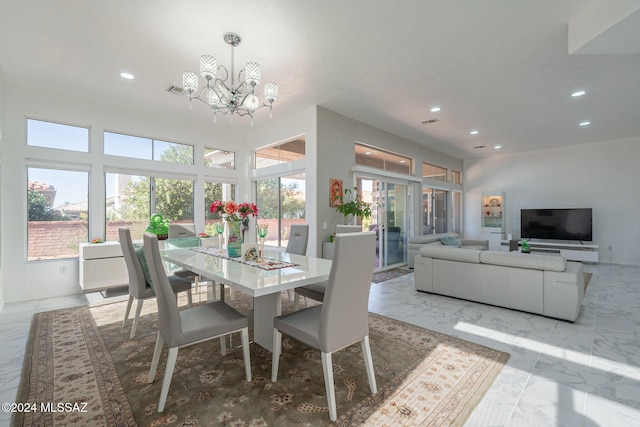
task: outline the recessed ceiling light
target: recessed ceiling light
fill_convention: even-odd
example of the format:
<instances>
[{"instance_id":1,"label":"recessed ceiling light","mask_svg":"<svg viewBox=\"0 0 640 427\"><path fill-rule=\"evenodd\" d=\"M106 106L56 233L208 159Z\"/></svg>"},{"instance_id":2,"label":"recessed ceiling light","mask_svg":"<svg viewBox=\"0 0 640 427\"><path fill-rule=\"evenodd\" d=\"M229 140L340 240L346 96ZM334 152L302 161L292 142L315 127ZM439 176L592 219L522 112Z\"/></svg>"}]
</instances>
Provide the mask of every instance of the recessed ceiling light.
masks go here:
<instances>
[{"instance_id":1,"label":"recessed ceiling light","mask_svg":"<svg viewBox=\"0 0 640 427\"><path fill-rule=\"evenodd\" d=\"M134 76L132 74L125 72L123 72L119 74L122 78L130 80L134 79Z\"/></svg>"},{"instance_id":2,"label":"recessed ceiling light","mask_svg":"<svg viewBox=\"0 0 640 427\"><path fill-rule=\"evenodd\" d=\"M367 155L370 155L372 153L368 151L363 154Z\"/></svg>"},{"instance_id":3,"label":"recessed ceiling light","mask_svg":"<svg viewBox=\"0 0 640 427\"><path fill-rule=\"evenodd\" d=\"M401 165L402 164L406 163L406 160L400 160Z\"/></svg>"},{"instance_id":4,"label":"recessed ceiling light","mask_svg":"<svg viewBox=\"0 0 640 427\"><path fill-rule=\"evenodd\" d=\"M438 112L442 109L440 107L436 106L433 107L429 110L432 112Z\"/></svg>"},{"instance_id":5,"label":"recessed ceiling light","mask_svg":"<svg viewBox=\"0 0 640 427\"><path fill-rule=\"evenodd\" d=\"M493 148L497 150L501 149L503 147L500 145L495 145Z\"/></svg>"},{"instance_id":6,"label":"recessed ceiling light","mask_svg":"<svg viewBox=\"0 0 640 427\"><path fill-rule=\"evenodd\" d=\"M579 97L584 95L587 93L583 90L580 90L575 92L570 96L575 97Z\"/></svg>"},{"instance_id":7,"label":"recessed ceiling light","mask_svg":"<svg viewBox=\"0 0 640 427\"><path fill-rule=\"evenodd\" d=\"M469 132L471 135L476 135L480 132L477 130L473 130Z\"/></svg>"},{"instance_id":8,"label":"recessed ceiling light","mask_svg":"<svg viewBox=\"0 0 640 427\"><path fill-rule=\"evenodd\" d=\"M591 124L591 122L589 121L584 121L580 123L579 122L579 126L587 126Z\"/></svg>"}]
</instances>

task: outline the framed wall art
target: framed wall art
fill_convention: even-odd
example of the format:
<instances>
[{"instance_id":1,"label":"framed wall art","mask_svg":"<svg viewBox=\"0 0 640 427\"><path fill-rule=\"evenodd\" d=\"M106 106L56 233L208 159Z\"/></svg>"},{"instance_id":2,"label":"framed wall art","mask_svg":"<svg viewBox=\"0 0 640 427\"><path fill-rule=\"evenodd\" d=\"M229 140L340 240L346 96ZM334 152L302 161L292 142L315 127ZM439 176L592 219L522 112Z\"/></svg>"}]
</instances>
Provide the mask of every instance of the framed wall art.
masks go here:
<instances>
[{"instance_id":1,"label":"framed wall art","mask_svg":"<svg viewBox=\"0 0 640 427\"><path fill-rule=\"evenodd\" d=\"M330 196L330 207L336 207L341 205L342 198L343 192L343 181L339 179L335 179L331 178L330 181L330 186L329 190Z\"/></svg>"}]
</instances>

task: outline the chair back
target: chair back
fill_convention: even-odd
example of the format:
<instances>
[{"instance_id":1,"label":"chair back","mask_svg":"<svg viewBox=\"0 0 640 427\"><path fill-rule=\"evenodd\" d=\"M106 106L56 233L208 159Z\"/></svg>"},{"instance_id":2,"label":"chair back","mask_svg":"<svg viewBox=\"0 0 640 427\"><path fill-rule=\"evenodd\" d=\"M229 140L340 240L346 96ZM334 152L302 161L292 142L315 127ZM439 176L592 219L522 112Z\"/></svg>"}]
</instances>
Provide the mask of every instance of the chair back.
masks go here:
<instances>
[{"instance_id":1,"label":"chair back","mask_svg":"<svg viewBox=\"0 0 640 427\"><path fill-rule=\"evenodd\" d=\"M191 223L178 223L174 224L170 223L169 226L168 237L169 239L176 238L191 237L196 236L195 224Z\"/></svg>"},{"instance_id":2,"label":"chair back","mask_svg":"<svg viewBox=\"0 0 640 427\"><path fill-rule=\"evenodd\" d=\"M286 250L285 252L292 254L299 255L306 255L308 240L309 228L309 224L296 224L291 226L290 234Z\"/></svg>"},{"instance_id":3,"label":"chair back","mask_svg":"<svg viewBox=\"0 0 640 427\"><path fill-rule=\"evenodd\" d=\"M145 254L154 286L158 310L158 328L160 333L169 347L174 347L179 345L179 339L181 332L181 321L177 303L175 296L169 281L165 273L163 261L160 256L157 235L145 232L143 237Z\"/></svg>"},{"instance_id":4,"label":"chair back","mask_svg":"<svg viewBox=\"0 0 640 427\"><path fill-rule=\"evenodd\" d=\"M142 298L144 294L146 286L147 285L143 270L133 245L129 228L120 227L119 230L119 236L120 244L127 269L129 280L129 294L137 298Z\"/></svg>"},{"instance_id":5,"label":"chair back","mask_svg":"<svg viewBox=\"0 0 640 427\"><path fill-rule=\"evenodd\" d=\"M322 306L319 337L320 350L327 352L335 351L359 341L369 333L368 310L369 293L373 274L375 259L375 232L357 232L357 233L336 234L334 255Z\"/></svg>"},{"instance_id":6,"label":"chair back","mask_svg":"<svg viewBox=\"0 0 640 427\"><path fill-rule=\"evenodd\" d=\"M349 233L362 232L362 226L360 225L336 225L336 234L341 233Z\"/></svg>"}]
</instances>

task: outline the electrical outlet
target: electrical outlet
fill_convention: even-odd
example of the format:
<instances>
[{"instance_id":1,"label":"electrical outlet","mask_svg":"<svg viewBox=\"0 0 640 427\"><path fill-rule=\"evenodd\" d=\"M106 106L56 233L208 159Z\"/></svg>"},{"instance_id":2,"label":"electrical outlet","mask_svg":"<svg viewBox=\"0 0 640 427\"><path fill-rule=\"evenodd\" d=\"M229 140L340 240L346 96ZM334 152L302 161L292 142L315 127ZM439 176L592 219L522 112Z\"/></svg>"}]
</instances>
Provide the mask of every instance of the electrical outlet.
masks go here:
<instances>
[{"instance_id":1,"label":"electrical outlet","mask_svg":"<svg viewBox=\"0 0 640 427\"><path fill-rule=\"evenodd\" d=\"M60 274L66 274L66 266L60 266L60 269L59 267Z\"/></svg>"}]
</instances>

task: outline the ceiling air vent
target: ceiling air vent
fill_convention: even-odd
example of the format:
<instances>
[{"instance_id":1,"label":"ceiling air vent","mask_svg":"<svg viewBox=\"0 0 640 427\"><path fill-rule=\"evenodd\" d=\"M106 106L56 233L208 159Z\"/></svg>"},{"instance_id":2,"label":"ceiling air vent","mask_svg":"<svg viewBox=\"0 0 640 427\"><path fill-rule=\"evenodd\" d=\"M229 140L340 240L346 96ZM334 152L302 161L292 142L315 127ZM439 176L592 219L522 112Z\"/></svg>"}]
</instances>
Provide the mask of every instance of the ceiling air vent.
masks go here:
<instances>
[{"instance_id":1,"label":"ceiling air vent","mask_svg":"<svg viewBox=\"0 0 640 427\"><path fill-rule=\"evenodd\" d=\"M182 95L185 92L183 88L181 87L176 86L172 84L169 84L166 89L166 91L172 94L178 95Z\"/></svg>"},{"instance_id":2,"label":"ceiling air vent","mask_svg":"<svg viewBox=\"0 0 640 427\"><path fill-rule=\"evenodd\" d=\"M424 125L426 125L438 122L441 120L434 118L420 122Z\"/></svg>"},{"instance_id":3,"label":"ceiling air vent","mask_svg":"<svg viewBox=\"0 0 640 427\"><path fill-rule=\"evenodd\" d=\"M484 145L477 145L479 146L474 146L473 149L483 149L487 147Z\"/></svg>"}]
</instances>

